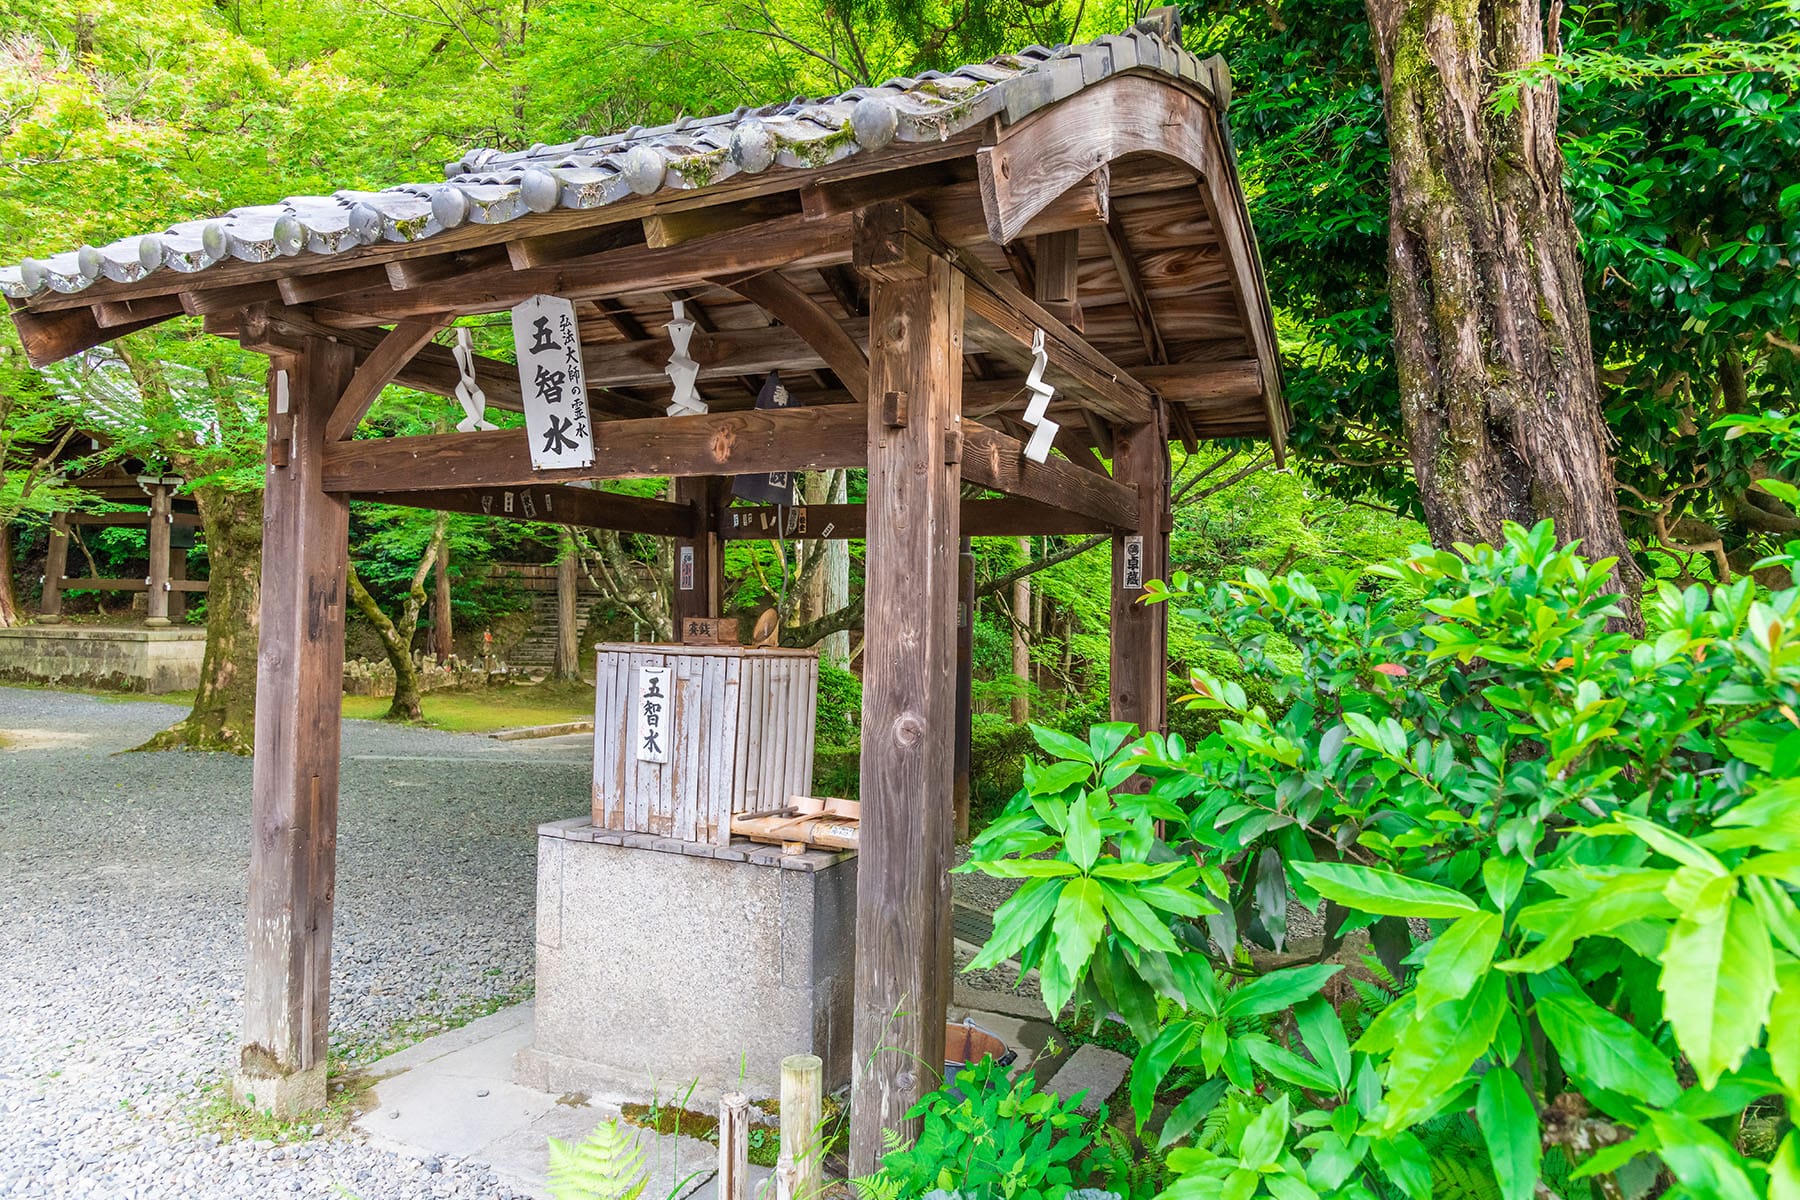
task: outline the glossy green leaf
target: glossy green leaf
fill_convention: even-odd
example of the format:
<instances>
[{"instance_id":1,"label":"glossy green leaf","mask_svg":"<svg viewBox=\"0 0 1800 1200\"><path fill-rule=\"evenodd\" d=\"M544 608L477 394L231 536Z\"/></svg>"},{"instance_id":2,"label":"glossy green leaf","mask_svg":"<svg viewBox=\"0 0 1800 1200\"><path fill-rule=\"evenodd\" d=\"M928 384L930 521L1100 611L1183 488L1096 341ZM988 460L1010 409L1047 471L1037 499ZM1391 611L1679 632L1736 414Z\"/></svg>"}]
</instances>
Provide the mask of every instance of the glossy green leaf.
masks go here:
<instances>
[{"instance_id":1,"label":"glossy green leaf","mask_svg":"<svg viewBox=\"0 0 1800 1200\"><path fill-rule=\"evenodd\" d=\"M1476 1117L1504 1200L1532 1200L1540 1173L1542 1153L1539 1121L1531 1100L1518 1076L1506 1067L1494 1067L1483 1075L1477 1090Z\"/></svg>"},{"instance_id":2,"label":"glossy green leaf","mask_svg":"<svg viewBox=\"0 0 1800 1200\"><path fill-rule=\"evenodd\" d=\"M1119 935L1137 947L1172 953L1178 952L1179 947L1167 927L1146 904L1133 895L1129 887L1097 883L1100 888L1106 914Z\"/></svg>"},{"instance_id":3,"label":"glossy green leaf","mask_svg":"<svg viewBox=\"0 0 1800 1200\"><path fill-rule=\"evenodd\" d=\"M1768 1048L1771 1068L1786 1090L1792 1104L1800 1109L1800 963L1786 962L1777 969L1777 991L1771 1002L1768 1024Z\"/></svg>"},{"instance_id":4,"label":"glossy green leaf","mask_svg":"<svg viewBox=\"0 0 1800 1200\"><path fill-rule=\"evenodd\" d=\"M1243 1016L1260 1015L1280 1011L1316 994L1330 978L1344 968L1339 964L1316 964L1276 971L1242 985L1230 992L1222 1006L1222 1012L1228 1015Z\"/></svg>"},{"instance_id":5,"label":"glossy green leaf","mask_svg":"<svg viewBox=\"0 0 1800 1200\"><path fill-rule=\"evenodd\" d=\"M1291 1102L1284 1093L1273 1103L1266 1106L1247 1126L1237 1148L1240 1163L1245 1167L1254 1170L1262 1170L1275 1164L1285 1145L1291 1120Z\"/></svg>"},{"instance_id":6,"label":"glossy green leaf","mask_svg":"<svg viewBox=\"0 0 1800 1200\"><path fill-rule=\"evenodd\" d=\"M1428 1155L1416 1136L1406 1132L1399 1132L1387 1137L1376 1138L1370 1147L1376 1162L1389 1179L1411 1200L1431 1200L1432 1190Z\"/></svg>"},{"instance_id":7,"label":"glossy green leaf","mask_svg":"<svg viewBox=\"0 0 1800 1200\"><path fill-rule=\"evenodd\" d=\"M1166 1149L1187 1136L1210 1114L1224 1094L1228 1085L1227 1081L1221 1077L1208 1080L1192 1090L1170 1114L1166 1120L1158 1140L1158 1149Z\"/></svg>"},{"instance_id":8,"label":"glossy green leaf","mask_svg":"<svg viewBox=\"0 0 1800 1200\"><path fill-rule=\"evenodd\" d=\"M1752 1185L1732 1147L1700 1121L1667 1111L1652 1111L1647 1114L1658 1138L1660 1157L1677 1180L1690 1194L1714 1200L1761 1200L1757 1189Z\"/></svg>"},{"instance_id":9,"label":"glossy green leaf","mask_svg":"<svg viewBox=\"0 0 1800 1200\"><path fill-rule=\"evenodd\" d=\"M1506 1006L1504 976L1491 971L1480 986L1464 999L1443 1003L1402 1024L1387 1069L1387 1112L1382 1126L1391 1133L1406 1127L1429 1111L1449 1091L1463 1082L1473 1064L1489 1050Z\"/></svg>"},{"instance_id":10,"label":"glossy green leaf","mask_svg":"<svg viewBox=\"0 0 1800 1200\"><path fill-rule=\"evenodd\" d=\"M1091 879L1077 878L1065 884L1055 912L1055 955L1064 965L1071 978L1077 976L1086 966L1103 931L1105 921L1101 885Z\"/></svg>"},{"instance_id":11,"label":"glossy green leaf","mask_svg":"<svg viewBox=\"0 0 1800 1200\"><path fill-rule=\"evenodd\" d=\"M1055 913L1063 885L1053 880L1034 880L1024 885L995 911L992 936L966 970L977 970L992 967L1013 957L1038 934Z\"/></svg>"},{"instance_id":12,"label":"glossy green leaf","mask_svg":"<svg viewBox=\"0 0 1800 1200\"><path fill-rule=\"evenodd\" d=\"M1292 869L1324 897L1362 912L1403 917L1458 917L1477 910L1478 906L1464 894L1445 887L1386 871L1343 863L1293 863Z\"/></svg>"},{"instance_id":13,"label":"glossy green leaf","mask_svg":"<svg viewBox=\"0 0 1800 1200\"><path fill-rule=\"evenodd\" d=\"M1080 871L1085 872L1091 869L1097 859L1103 838L1094 811L1095 793L1090 792L1081 794L1071 805L1064 834L1069 858Z\"/></svg>"},{"instance_id":14,"label":"glossy green leaf","mask_svg":"<svg viewBox=\"0 0 1800 1200\"><path fill-rule=\"evenodd\" d=\"M1058 759L1090 764L1094 761L1090 748L1086 742L1056 730L1033 724L1030 728L1034 739L1045 752Z\"/></svg>"},{"instance_id":15,"label":"glossy green leaf","mask_svg":"<svg viewBox=\"0 0 1800 1200\"><path fill-rule=\"evenodd\" d=\"M1502 934L1502 917L1496 912L1481 911L1459 918L1431 942L1416 981L1414 1002L1422 1012L1446 1000L1459 999L1467 994L1490 969Z\"/></svg>"},{"instance_id":16,"label":"glossy green leaf","mask_svg":"<svg viewBox=\"0 0 1800 1200\"><path fill-rule=\"evenodd\" d=\"M1533 980L1537 1017L1551 1043L1556 1047L1570 1073L1604 1089L1656 1104L1671 1104L1681 1091L1668 1058L1626 1021L1602 1008L1574 987L1552 993L1542 980Z\"/></svg>"},{"instance_id":17,"label":"glossy green leaf","mask_svg":"<svg viewBox=\"0 0 1800 1200\"><path fill-rule=\"evenodd\" d=\"M1800 1200L1800 1131L1789 1130L1778 1147L1769 1167L1769 1181L1768 1200Z\"/></svg>"},{"instance_id":18,"label":"glossy green leaf","mask_svg":"<svg viewBox=\"0 0 1800 1200\"><path fill-rule=\"evenodd\" d=\"M1774 961L1767 931L1751 902L1735 899L1721 915L1700 923L1685 917L1674 926L1664 952L1660 985L1664 998L1664 1010L1681 1048L1692 1063L1702 1086L1711 1087L1725 1070L1735 1066L1759 1038L1775 989Z\"/></svg>"},{"instance_id":19,"label":"glossy green leaf","mask_svg":"<svg viewBox=\"0 0 1800 1200\"><path fill-rule=\"evenodd\" d=\"M1339 1091L1348 1088L1351 1075L1351 1055L1341 1020L1324 996L1316 996L1295 1006L1296 1022L1306 1047L1316 1061L1331 1072Z\"/></svg>"}]
</instances>

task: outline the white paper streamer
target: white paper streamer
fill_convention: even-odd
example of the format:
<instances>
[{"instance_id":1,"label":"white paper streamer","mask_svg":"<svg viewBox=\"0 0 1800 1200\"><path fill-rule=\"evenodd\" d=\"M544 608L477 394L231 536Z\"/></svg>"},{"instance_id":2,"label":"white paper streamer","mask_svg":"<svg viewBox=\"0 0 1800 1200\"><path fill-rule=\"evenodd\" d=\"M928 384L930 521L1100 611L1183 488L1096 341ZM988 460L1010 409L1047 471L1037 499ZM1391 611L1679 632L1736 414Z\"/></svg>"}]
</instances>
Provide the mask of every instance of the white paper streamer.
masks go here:
<instances>
[{"instance_id":1,"label":"white paper streamer","mask_svg":"<svg viewBox=\"0 0 1800 1200\"><path fill-rule=\"evenodd\" d=\"M708 406L698 395L696 389L699 366L688 354L688 347L695 329L695 322L685 317L685 304L677 299L673 304L673 316L666 326L673 346L673 352L665 371L674 385L673 400L666 411L669 416L707 413Z\"/></svg>"},{"instance_id":2,"label":"white paper streamer","mask_svg":"<svg viewBox=\"0 0 1800 1200\"><path fill-rule=\"evenodd\" d=\"M465 418L455 426L461 432L497 429L497 426L485 420L486 398L475 377L471 331L466 327L458 327L456 331L456 341L452 351L459 369L459 380L455 389L455 397L465 412Z\"/></svg>"},{"instance_id":3,"label":"white paper streamer","mask_svg":"<svg viewBox=\"0 0 1800 1200\"><path fill-rule=\"evenodd\" d=\"M1032 350L1034 360L1025 386L1034 393L1024 415L1025 422L1035 428L1023 451L1026 458L1039 463L1046 462L1060 426L1046 416L1049 403L1055 391L1054 387L1043 382L1042 376L1047 364L1044 329L1039 328L1034 331Z\"/></svg>"}]
</instances>

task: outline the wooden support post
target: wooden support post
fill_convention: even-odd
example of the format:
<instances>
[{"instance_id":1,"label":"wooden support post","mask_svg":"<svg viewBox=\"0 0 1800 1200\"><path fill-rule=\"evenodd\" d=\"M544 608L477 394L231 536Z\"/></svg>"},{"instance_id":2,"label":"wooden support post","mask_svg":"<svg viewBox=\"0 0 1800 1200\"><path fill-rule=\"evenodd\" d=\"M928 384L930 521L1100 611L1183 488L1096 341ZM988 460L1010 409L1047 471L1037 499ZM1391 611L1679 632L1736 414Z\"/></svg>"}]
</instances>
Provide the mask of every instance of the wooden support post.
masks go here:
<instances>
[{"instance_id":1,"label":"wooden support post","mask_svg":"<svg viewBox=\"0 0 1800 1200\"><path fill-rule=\"evenodd\" d=\"M787 1055L781 1062L780 1103L780 1149L776 1171L777 1200L818 1200L823 1186L822 1089L822 1059L812 1054Z\"/></svg>"},{"instance_id":2,"label":"wooden support post","mask_svg":"<svg viewBox=\"0 0 1800 1200\"><path fill-rule=\"evenodd\" d=\"M63 583L66 573L69 538L69 515L65 512L58 512L52 517L47 548L38 622L45 624L58 624L62 619Z\"/></svg>"},{"instance_id":3,"label":"wooden support post","mask_svg":"<svg viewBox=\"0 0 1800 1200\"><path fill-rule=\"evenodd\" d=\"M947 996L943 991L942 960L950 934L949 869L952 857L954 686L964 277L913 235L908 213L895 203L859 212L855 261L871 278L868 537L861 770L863 815L857 910L850 1160L852 1178L877 1169L884 1128L911 1140L919 1127L904 1114L940 1080ZM904 405L875 402L888 396L905 396Z\"/></svg>"},{"instance_id":4,"label":"wooden support post","mask_svg":"<svg viewBox=\"0 0 1800 1200\"><path fill-rule=\"evenodd\" d=\"M321 1107L325 1099L347 553L348 507L345 497L324 492L321 472L326 422L353 375L354 353L341 343L308 338L296 353L279 355L270 363L273 406L271 426L270 463L265 472L263 559L247 924L248 956L243 1040L233 1090L239 1100L284 1117ZM276 463L284 429L292 429L285 467Z\"/></svg>"},{"instance_id":5,"label":"wooden support post","mask_svg":"<svg viewBox=\"0 0 1800 1200\"><path fill-rule=\"evenodd\" d=\"M958 604L955 755L954 764L954 805L955 841L960 844L968 842L970 837L970 790L972 763L972 665L975 598L974 556L969 538L963 537L958 558Z\"/></svg>"},{"instance_id":6,"label":"wooden support post","mask_svg":"<svg viewBox=\"0 0 1800 1200\"><path fill-rule=\"evenodd\" d=\"M698 527L694 537L677 539L675 546L675 575L672 608L676 641L685 641L684 623L687 618L715 617L721 614L723 557L719 531L719 510L724 500L726 481L717 477L684 477L675 479L674 496L676 503L691 506L698 518Z\"/></svg>"},{"instance_id":7,"label":"wooden support post","mask_svg":"<svg viewBox=\"0 0 1800 1200\"><path fill-rule=\"evenodd\" d=\"M1036 260L1033 284L1038 303L1072 329L1080 332L1085 328L1078 292L1080 258L1078 230L1069 230L1039 236L1036 240Z\"/></svg>"},{"instance_id":8,"label":"wooden support post","mask_svg":"<svg viewBox=\"0 0 1800 1200\"><path fill-rule=\"evenodd\" d=\"M185 623L187 602L186 597L187 592L181 585L188 580L188 549L172 547L170 555L169 578L172 586L168 594L168 616L172 624Z\"/></svg>"},{"instance_id":9,"label":"wooden support post","mask_svg":"<svg viewBox=\"0 0 1800 1200\"><path fill-rule=\"evenodd\" d=\"M565 529L562 534L562 551L557 564L556 590L557 606L557 644L553 678L559 681L579 681L581 677L579 658L578 596L579 580L578 546L574 532Z\"/></svg>"},{"instance_id":10,"label":"wooden support post","mask_svg":"<svg viewBox=\"0 0 1800 1200\"><path fill-rule=\"evenodd\" d=\"M1170 487L1166 416L1160 400L1153 405L1153 421L1120 432L1115 444L1114 479L1138 489L1139 519L1136 528L1116 531L1112 539L1111 661L1111 719L1135 723L1144 730L1166 731L1167 675L1167 606L1139 603L1147 580L1167 577Z\"/></svg>"},{"instance_id":11,"label":"wooden support post","mask_svg":"<svg viewBox=\"0 0 1800 1200\"><path fill-rule=\"evenodd\" d=\"M718 1133L719 1155L718 1182L716 1189L717 1200L749 1200L749 1161L748 1156L749 1098L744 1092L728 1092L721 1095Z\"/></svg>"},{"instance_id":12,"label":"wooden support post","mask_svg":"<svg viewBox=\"0 0 1800 1200\"><path fill-rule=\"evenodd\" d=\"M156 484L150 486L150 503L147 528L148 554L147 603L145 625L149 627L166 627L172 624L169 617L172 491L167 485Z\"/></svg>"}]
</instances>

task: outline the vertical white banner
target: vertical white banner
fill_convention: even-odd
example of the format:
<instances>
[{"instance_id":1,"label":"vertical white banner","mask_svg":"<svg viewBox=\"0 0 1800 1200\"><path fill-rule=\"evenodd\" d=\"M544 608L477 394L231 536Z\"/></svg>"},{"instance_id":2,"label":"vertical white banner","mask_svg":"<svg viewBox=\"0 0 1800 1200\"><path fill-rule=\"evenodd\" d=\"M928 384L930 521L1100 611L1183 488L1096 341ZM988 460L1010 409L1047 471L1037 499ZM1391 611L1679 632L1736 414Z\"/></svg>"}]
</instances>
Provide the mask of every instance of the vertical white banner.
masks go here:
<instances>
[{"instance_id":1,"label":"vertical white banner","mask_svg":"<svg viewBox=\"0 0 1800 1200\"><path fill-rule=\"evenodd\" d=\"M580 338L572 304L567 299L537 294L512 309L512 324L533 469L577 468L589 466L594 462L593 435L586 396Z\"/></svg>"},{"instance_id":2,"label":"vertical white banner","mask_svg":"<svg viewBox=\"0 0 1800 1200\"><path fill-rule=\"evenodd\" d=\"M1128 535L1124 540L1124 548L1121 587L1126 590L1140 590L1144 587L1143 535Z\"/></svg>"},{"instance_id":3,"label":"vertical white banner","mask_svg":"<svg viewBox=\"0 0 1800 1200\"><path fill-rule=\"evenodd\" d=\"M639 673L635 719L635 747L637 760L646 762L667 763L670 759L669 749L670 709L671 699L670 690L671 667L643 666Z\"/></svg>"},{"instance_id":4,"label":"vertical white banner","mask_svg":"<svg viewBox=\"0 0 1800 1200\"><path fill-rule=\"evenodd\" d=\"M694 591L695 581L695 551L693 546L684 545L679 548L679 590L686 591Z\"/></svg>"}]
</instances>

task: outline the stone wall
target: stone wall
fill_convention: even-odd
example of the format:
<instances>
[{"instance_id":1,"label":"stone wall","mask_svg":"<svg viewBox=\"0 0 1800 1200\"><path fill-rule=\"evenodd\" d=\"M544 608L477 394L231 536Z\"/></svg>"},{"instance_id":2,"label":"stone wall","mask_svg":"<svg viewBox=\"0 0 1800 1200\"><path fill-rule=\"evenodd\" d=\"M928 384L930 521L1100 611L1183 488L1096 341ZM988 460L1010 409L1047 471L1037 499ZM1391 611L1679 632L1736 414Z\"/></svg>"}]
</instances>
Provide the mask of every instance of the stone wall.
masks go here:
<instances>
[{"instance_id":1,"label":"stone wall","mask_svg":"<svg viewBox=\"0 0 1800 1200\"><path fill-rule=\"evenodd\" d=\"M205 648L205 629L200 627L142 628L56 625L32 625L0 630L0 678L6 681L102 688L156 694L197 689Z\"/></svg>"}]
</instances>

